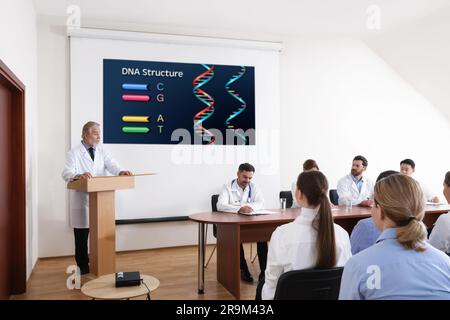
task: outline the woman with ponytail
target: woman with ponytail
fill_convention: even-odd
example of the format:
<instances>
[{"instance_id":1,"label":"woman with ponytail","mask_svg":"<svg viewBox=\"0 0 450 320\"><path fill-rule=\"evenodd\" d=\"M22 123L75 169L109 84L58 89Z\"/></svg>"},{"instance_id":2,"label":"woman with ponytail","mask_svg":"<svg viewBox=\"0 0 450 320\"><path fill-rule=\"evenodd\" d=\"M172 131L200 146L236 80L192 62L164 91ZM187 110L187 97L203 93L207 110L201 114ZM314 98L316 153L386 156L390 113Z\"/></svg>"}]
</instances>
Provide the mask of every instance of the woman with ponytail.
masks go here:
<instances>
[{"instance_id":1,"label":"woman with ponytail","mask_svg":"<svg viewBox=\"0 0 450 320\"><path fill-rule=\"evenodd\" d=\"M341 227L333 223L330 203L327 196L328 190L328 183L326 177L319 171L308 171L300 174L297 181L296 199L301 208L301 212L294 222L283 225L277 228L272 235L269 245L267 265L265 276L265 282L262 288L262 299L273 299L279 277L286 271L316 268L332 268L338 266L344 266L346 262L351 256L350 242L348 233Z\"/></svg>"},{"instance_id":2,"label":"woman with ponytail","mask_svg":"<svg viewBox=\"0 0 450 320\"><path fill-rule=\"evenodd\" d=\"M372 217L381 234L374 245L352 257L345 266L341 283L340 299L450 299L450 258L442 252L429 245L426 240L427 231L422 221L424 215L425 197L417 181L407 175L395 174L380 180L375 186L374 195L375 204L372 210Z\"/></svg>"}]
</instances>

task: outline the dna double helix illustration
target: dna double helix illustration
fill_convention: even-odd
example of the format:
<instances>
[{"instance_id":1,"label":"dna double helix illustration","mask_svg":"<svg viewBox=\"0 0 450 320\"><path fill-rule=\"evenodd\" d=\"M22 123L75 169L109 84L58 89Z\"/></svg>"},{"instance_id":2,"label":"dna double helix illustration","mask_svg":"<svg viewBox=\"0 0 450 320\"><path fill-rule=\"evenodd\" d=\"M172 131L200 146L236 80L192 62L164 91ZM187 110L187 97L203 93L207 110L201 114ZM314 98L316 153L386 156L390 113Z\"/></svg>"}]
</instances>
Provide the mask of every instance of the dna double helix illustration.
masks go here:
<instances>
[{"instance_id":1,"label":"dna double helix illustration","mask_svg":"<svg viewBox=\"0 0 450 320\"><path fill-rule=\"evenodd\" d=\"M202 85L203 86L213 79L214 75L214 66L209 67L208 65L202 64L202 66L207 70L193 80L193 92L196 98L207 106L203 109L194 116L194 132L202 137L202 141L206 141L208 145L215 142L215 136L207 129L203 126L203 122L212 116L214 112L215 101L213 97L201 89Z\"/></svg>"},{"instance_id":2,"label":"dna double helix illustration","mask_svg":"<svg viewBox=\"0 0 450 320\"><path fill-rule=\"evenodd\" d=\"M245 66L241 66L241 68L239 72L231 77L229 81L226 83L225 88L228 93L235 99L240 103L240 104L237 109L230 114L226 120L226 124L229 129L234 129L234 125L231 124L231 120L238 116L240 114L245 110L247 105L246 103L239 95L236 91L230 88L230 85L237 81L238 80L245 74L246 70ZM241 132L237 131L235 131L235 135L239 138L244 142L244 145L246 143L247 139Z\"/></svg>"}]
</instances>

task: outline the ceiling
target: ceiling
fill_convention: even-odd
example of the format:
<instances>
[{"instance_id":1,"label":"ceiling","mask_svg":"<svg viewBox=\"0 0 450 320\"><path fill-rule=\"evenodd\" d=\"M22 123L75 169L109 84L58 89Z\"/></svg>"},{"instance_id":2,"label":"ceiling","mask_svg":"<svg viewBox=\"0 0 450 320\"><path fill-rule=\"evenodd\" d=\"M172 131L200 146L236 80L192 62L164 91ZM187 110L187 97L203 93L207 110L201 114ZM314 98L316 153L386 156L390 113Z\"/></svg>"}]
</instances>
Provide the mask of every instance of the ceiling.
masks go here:
<instances>
[{"instance_id":1,"label":"ceiling","mask_svg":"<svg viewBox=\"0 0 450 320\"><path fill-rule=\"evenodd\" d=\"M388 31L399 26L411 23L437 11L450 6L450 0L291 0L228 0L224 1L204 0L129 0L125 1L99 0L33 0L38 15L55 16L66 16L66 9L69 4L77 4L81 10L82 23L87 20L92 21L99 20L103 21L183 28L209 30L219 30L233 32L239 31L291 35L331 35L364 36L374 32L367 29L366 24L367 16L366 11L369 5L376 4L381 10L381 32Z\"/></svg>"}]
</instances>

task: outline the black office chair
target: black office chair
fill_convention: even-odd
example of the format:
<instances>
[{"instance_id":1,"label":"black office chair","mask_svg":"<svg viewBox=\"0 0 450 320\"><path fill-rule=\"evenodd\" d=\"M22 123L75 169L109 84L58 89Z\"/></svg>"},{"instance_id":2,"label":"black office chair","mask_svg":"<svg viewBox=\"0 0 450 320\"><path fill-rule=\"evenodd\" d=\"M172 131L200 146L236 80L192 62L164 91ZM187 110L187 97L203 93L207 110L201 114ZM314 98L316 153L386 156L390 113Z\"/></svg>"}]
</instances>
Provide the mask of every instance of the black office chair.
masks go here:
<instances>
[{"instance_id":1,"label":"black office chair","mask_svg":"<svg viewBox=\"0 0 450 320\"><path fill-rule=\"evenodd\" d=\"M220 195L216 194L211 196L211 208L213 212L217 212L217 204L219 196ZM208 265L216 249L217 245L215 245L204 267L207 268ZM213 224L213 236L217 238L217 225L215 224ZM208 229L208 225L206 225L205 239L205 243L206 245L207 233Z\"/></svg>"},{"instance_id":2,"label":"black office chair","mask_svg":"<svg viewBox=\"0 0 450 320\"><path fill-rule=\"evenodd\" d=\"M217 212L217 204L219 196L220 195L216 194L211 196L211 207L213 212ZM217 225L215 224L213 224L213 234L217 239Z\"/></svg>"},{"instance_id":3,"label":"black office chair","mask_svg":"<svg viewBox=\"0 0 450 320\"><path fill-rule=\"evenodd\" d=\"M220 195L216 194L211 196L211 207L213 212L217 212L217 204L219 196ZM217 245L215 245L207 261L204 266L206 269L217 247ZM217 237L217 225L213 223L213 235L216 239ZM206 225L205 239L204 242L206 244L207 235L208 229L208 225ZM258 255L255 255L251 261L253 263ZM250 257L252 257L252 243L251 246Z\"/></svg>"},{"instance_id":4,"label":"black office chair","mask_svg":"<svg viewBox=\"0 0 450 320\"><path fill-rule=\"evenodd\" d=\"M339 267L340 268L322 269L292 270L281 275L278 281L276 290L274 300L337 300L339 296L340 287L343 268Z\"/></svg>"},{"instance_id":5,"label":"black office chair","mask_svg":"<svg viewBox=\"0 0 450 320\"><path fill-rule=\"evenodd\" d=\"M336 189L330 189L329 192L329 197L332 204L336 205L340 204L338 203L339 197L339 196Z\"/></svg>"},{"instance_id":6,"label":"black office chair","mask_svg":"<svg viewBox=\"0 0 450 320\"><path fill-rule=\"evenodd\" d=\"M285 198L286 200L286 208L291 208L293 204L293 200L292 193L291 191L280 191L279 196L280 199Z\"/></svg>"},{"instance_id":7,"label":"black office chair","mask_svg":"<svg viewBox=\"0 0 450 320\"><path fill-rule=\"evenodd\" d=\"M217 204L219 196L220 195L216 194L211 196L211 207L213 212L217 212L218 211L217 208Z\"/></svg>"}]
</instances>

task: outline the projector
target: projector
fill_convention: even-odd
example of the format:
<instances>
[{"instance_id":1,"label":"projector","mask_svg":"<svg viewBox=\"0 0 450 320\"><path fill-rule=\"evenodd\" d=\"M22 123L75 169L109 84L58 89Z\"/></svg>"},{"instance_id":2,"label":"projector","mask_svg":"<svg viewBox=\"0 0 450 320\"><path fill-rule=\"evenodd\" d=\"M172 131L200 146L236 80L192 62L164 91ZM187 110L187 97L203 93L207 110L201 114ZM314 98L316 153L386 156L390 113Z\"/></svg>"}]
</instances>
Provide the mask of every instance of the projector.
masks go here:
<instances>
[{"instance_id":1,"label":"projector","mask_svg":"<svg viewBox=\"0 0 450 320\"><path fill-rule=\"evenodd\" d=\"M118 272L114 275L116 275L116 279L115 284L116 287L120 287L139 286L141 282L140 272Z\"/></svg>"}]
</instances>

